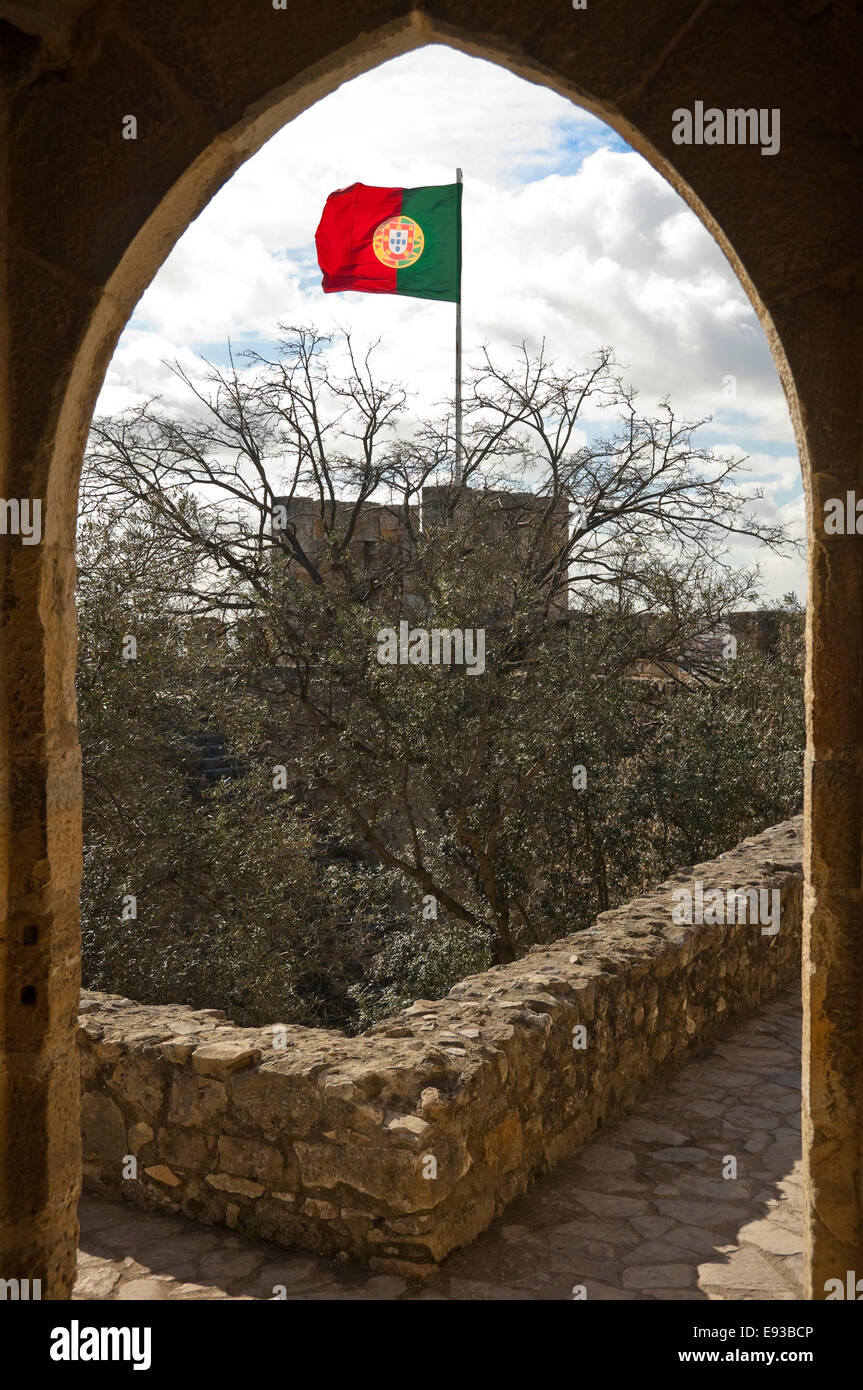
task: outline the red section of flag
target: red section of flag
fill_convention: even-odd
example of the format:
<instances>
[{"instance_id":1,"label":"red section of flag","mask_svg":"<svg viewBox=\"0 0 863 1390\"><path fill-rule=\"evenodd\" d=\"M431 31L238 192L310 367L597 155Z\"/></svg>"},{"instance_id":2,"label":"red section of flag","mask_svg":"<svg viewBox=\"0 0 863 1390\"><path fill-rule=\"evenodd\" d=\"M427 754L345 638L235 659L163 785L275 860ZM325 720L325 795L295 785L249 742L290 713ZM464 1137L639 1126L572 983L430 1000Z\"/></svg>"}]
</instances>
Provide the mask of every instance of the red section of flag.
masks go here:
<instances>
[{"instance_id":1,"label":"red section of flag","mask_svg":"<svg viewBox=\"0 0 863 1390\"><path fill-rule=\"evenodd\" d=\"M388 267L379 260L373 249L373 235L383 220L400 215L403 190L399 188L382 188L356 183L347 188L336 191L328 197L315 237L319 265L323 273L322 286L325 293L353 290L375 293L397 293L397 267Z\"/></svg>"}]
</instances>

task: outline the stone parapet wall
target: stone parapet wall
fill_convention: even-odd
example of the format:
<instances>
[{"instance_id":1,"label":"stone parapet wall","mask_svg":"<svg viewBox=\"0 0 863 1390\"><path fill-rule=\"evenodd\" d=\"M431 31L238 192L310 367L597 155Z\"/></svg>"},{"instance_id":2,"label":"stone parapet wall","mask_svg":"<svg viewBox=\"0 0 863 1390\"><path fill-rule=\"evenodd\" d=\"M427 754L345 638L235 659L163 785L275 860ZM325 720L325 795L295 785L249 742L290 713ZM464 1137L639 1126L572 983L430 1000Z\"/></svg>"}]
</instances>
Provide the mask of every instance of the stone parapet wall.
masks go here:
<instances>
[{"instance_id":1,"label":"stone parapet wall","mask_svg":"<svg viewBox=\"0 0 863 1390\"><path fill-rule=\"evenodd\" d=\"M454 1248L473 1239L537 1175L578 1147L632 1101L661 1069L681 1062L733 1022L800 977L802 820L798 818L767 830L713 861L684 870L653 892L601 915L590 929L533 951L519 962L467 978L439 1002L419 1001L360 1037L298 1027L240 1028L217 1011L145 1005L102 993L83 994L79 1035L82 1069L85 1183L92 1190L277 1242L320 1251L344 1251L369 1260L375 1268L421 1274ZM680 925L672 921L673 891L699 881L709 889L779 888L782 926L772 937L756 925Z\"/></svg>"}]
</instances>

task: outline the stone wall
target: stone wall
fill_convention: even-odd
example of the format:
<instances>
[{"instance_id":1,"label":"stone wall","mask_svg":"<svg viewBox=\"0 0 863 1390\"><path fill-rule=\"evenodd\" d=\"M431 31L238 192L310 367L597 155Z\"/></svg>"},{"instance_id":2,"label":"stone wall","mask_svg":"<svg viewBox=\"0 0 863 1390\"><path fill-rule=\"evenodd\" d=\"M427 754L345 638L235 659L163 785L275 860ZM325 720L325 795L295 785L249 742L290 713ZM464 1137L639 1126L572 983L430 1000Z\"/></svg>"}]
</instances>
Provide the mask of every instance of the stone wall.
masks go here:
<instances>
[{"instance_id":1,"label":"stone wall","mask_svg":"<svg viewBox=\"0 0 863 1390\"><path fill-rule=\"evenodd\" d=\"M85 1184L96 1191L279 1242L321 1251L342 1250L370 1260L374 1267L421 1274L455 1247L472 1240L537 1175L578 1146L630 1102L661 1068L681 1062L730 1023L797 978L800 970L802 825L799 817L755 836L713 862L685 869L654 892L601 915L592 928L460 983L443 1000L418 1002L359 1038L301 1027L239 1028L217 1011L142 1005L113 995L84 994L79 1035L82 1063ZM677 925L672 921L673 890L700 881L709 888L779 888L782 926L772 937L756 925Z\"/></svg>"}]
</instances>

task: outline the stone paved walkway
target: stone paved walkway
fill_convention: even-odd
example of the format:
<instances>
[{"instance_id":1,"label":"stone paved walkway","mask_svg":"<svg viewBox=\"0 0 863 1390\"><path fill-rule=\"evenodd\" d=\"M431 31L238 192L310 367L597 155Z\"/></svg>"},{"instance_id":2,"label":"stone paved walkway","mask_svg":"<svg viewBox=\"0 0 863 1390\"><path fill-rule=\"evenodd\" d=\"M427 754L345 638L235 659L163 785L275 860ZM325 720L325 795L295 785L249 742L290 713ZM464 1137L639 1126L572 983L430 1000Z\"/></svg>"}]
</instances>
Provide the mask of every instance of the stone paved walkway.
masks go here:
<instances>
[{"instance_id":1,"label":"stone paved walkway","mask_svg":"<svg viewBox=\"0 0 863 1390\"><path fill-rule=\"evenodd\" d=\"M272 1299L281 1285L290 1299L573 1299L575 1287L583 1285L588 1299L801 1299L802 1229L800 1162L800 998L791 995L778 999L720 1043L703 1060L693 1061L646 1094L633 1112L529 1189L470 1248L453 1253L429 1282L411 1285L396 1275L373 1274L352 1262L294 1253L175 1217L149 1214L86 1196L81 1207L81 1247L75 1299ZM736 1160L737 1177L722 1177L729 1157Z\"/></svg>"}]
</instances>

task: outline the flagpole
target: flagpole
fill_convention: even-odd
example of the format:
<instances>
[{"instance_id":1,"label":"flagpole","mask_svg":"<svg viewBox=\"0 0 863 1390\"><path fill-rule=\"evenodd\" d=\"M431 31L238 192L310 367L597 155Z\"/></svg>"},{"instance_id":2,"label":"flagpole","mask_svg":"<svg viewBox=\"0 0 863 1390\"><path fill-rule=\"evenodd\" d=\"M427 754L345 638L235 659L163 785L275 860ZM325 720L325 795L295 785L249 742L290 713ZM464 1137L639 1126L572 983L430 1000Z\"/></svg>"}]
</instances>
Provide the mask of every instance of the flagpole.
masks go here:
<instances>
[{"instance_id":1,"label":"flagpole","mask_svg":"<svg viewBox=\"0 0 863 1390\"><path fill-rule=\"evenodd\" d=\"M461 487L463 473L462 436L462 317L461 294L461 274L459 273L459 282L458 297L456 304L455 372L455 485ZM461 216L459 222L459 272L461 269ZM463 179L461 167L456 169L457 184L462 185Z\"/></svg>"}]
</instances>

